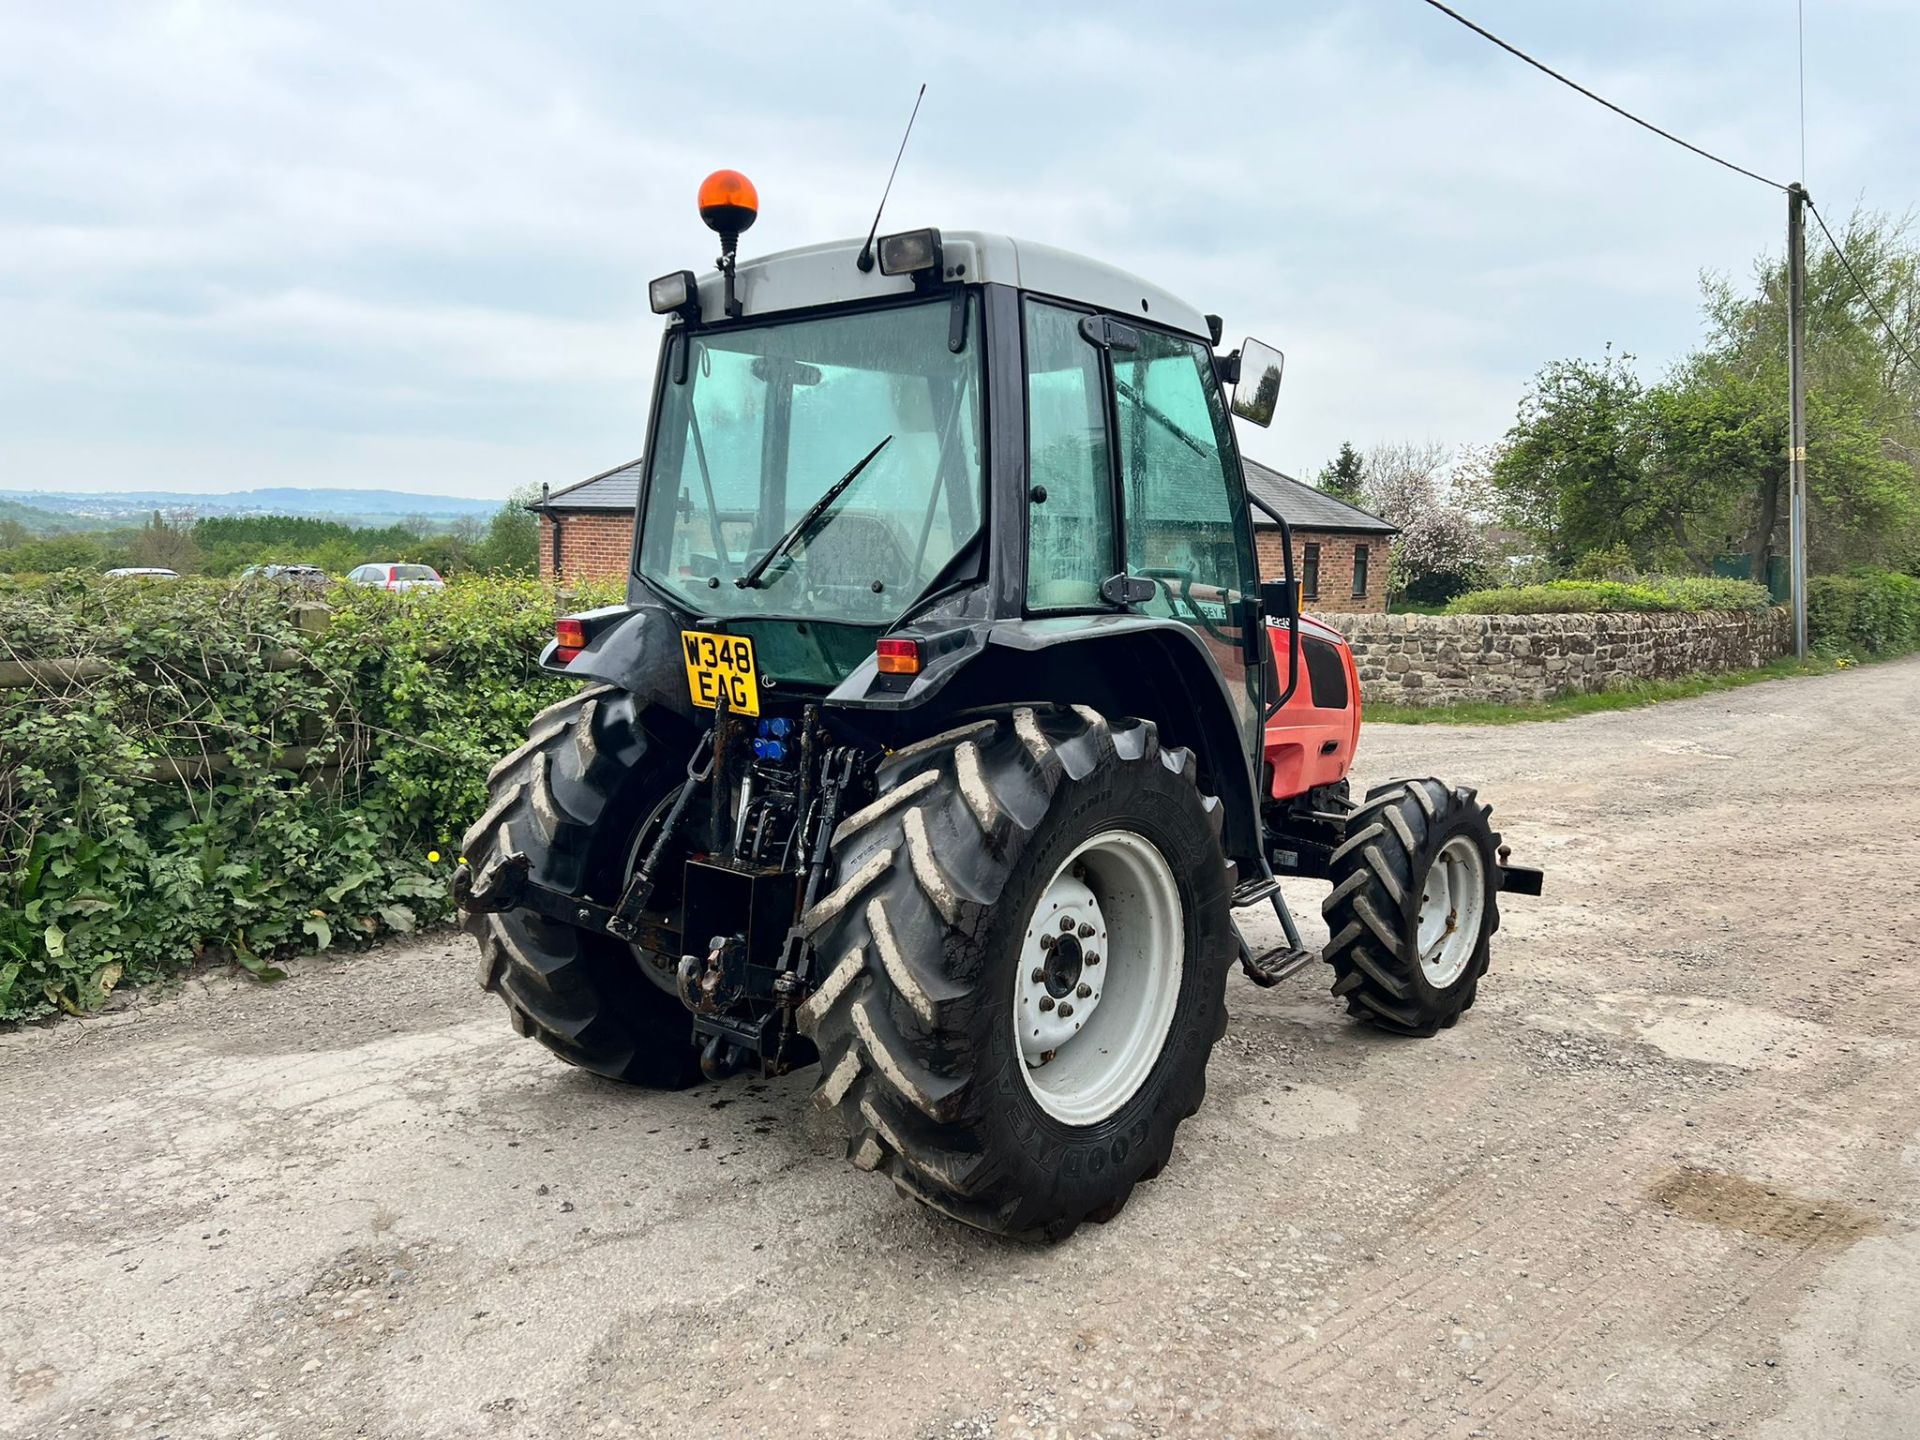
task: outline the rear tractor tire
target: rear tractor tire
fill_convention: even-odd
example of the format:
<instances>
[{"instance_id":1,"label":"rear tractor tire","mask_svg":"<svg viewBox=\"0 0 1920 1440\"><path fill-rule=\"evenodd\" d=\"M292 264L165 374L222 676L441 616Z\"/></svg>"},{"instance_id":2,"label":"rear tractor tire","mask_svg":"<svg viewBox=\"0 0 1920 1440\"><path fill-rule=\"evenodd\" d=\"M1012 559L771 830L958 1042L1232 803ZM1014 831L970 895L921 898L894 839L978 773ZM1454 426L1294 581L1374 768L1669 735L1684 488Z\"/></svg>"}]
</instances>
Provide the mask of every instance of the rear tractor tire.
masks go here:
<instances>
[{"instance_id":1,"label":"rear tractor tire","mask_svg":"<svg viewBox=\"0 0 1920 1440\"><path fill-rule=\"evenodd\" d=\"M1391 1032L1424 1037L1451 1026L1474 1002L1480 978L1489 966L1489 939L1500 923L1496 901L1500 836L1490 829L1490 808L1479 803L1474 791L1429 778L1391 782L1374 788L1349 818L1346 841L1332 854L1332 890L1322 907L1330 938L1322 956L1334 969L1333 995L1347 999L1349 1014Z\"/></svg>"},{"instance_id":2,"label":"rear tractor tire","mask_svg":"<svg viewBox=\"0 0 1920 1440\"><path fill-rule=\"evenodd\" d=\"M1054 1240L1119 1213L1136 1183L1156 1175L1169 1158L1178 1124L1202 1104L1208 1055L1225 1028L1224 984L1235 950L1219 800L1200 793L1190 752L1162 746L1155 726L1079 708L1022 708L963 726L893 753L879 768L876 801L840 823L833 841L833 887L802 919L815 948L817 985L798 1017L822 1055L816 1103L843 1117L854 1164L888 1174L903 1192L962 1222L997 1233Z\"/></svg>"},{"instance_id":3,"label":"rear tractor tire","mask_svg":"<svg viewBox=\"0 0 1920 1440\"><path fill-rule=\"evenodd\" d=\"M644 729L635 697L615 687L597 685L536 715L527 741L490 771L488 808L467 832L462 846L474 884L484 884L487 867L516 851L527 854L532 879L553 888L610 904L620 896L633 858L639 828L684 777L684 757ZM605 933L577 928L525 910L462 914L462 924L480 943L480 984L503 999L516 1032L535 1039L568 1063L614 1079L659 1088L685 1088L701 1079L688 1013L675 994L647 977L642 966L670 976L671 959L647 955Z\"/></svg>"}]
</instances>

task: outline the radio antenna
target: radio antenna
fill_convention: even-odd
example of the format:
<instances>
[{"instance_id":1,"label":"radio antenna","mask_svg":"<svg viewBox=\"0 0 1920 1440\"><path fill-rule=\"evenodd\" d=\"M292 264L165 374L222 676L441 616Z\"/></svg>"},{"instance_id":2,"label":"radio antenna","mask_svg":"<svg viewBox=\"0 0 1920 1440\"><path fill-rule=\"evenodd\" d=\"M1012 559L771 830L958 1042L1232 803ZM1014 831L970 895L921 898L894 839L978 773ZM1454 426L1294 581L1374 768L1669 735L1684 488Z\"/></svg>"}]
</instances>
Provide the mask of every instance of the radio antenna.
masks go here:
<instances>
[{"instance_id":1,"label":"radio antenna","mask_svg":"<svg viewBox=\"0 0 1920 1440\"><path fill-rule=\"evenodd\" d=\"M871 228L856 261L857 268L863 273L871 272L874 264L873 246L878 227L890 190L926 88L924 81L920 87L905 131Z\"/></svg>"}]
</instances>

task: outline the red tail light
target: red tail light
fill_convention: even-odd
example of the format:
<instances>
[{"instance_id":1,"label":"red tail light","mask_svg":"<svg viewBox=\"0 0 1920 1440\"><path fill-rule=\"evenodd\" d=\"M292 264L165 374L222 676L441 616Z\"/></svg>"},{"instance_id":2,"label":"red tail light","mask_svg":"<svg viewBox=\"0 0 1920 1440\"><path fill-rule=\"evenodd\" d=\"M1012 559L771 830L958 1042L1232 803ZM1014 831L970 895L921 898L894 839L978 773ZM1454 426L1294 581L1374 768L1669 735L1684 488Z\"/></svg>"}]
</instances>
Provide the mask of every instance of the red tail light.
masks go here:
<instances>
[{"instance_id":1,"label":"red tail light","mask_svg":"<svg viewBox=\"0 0 1920 1440\"><path fill-rule=\"evenodd\" d=\"M910 639L884 638L876 643L877 668L881 674L916 675L922 670L922 660L918 642Z\"/></svg>"},{"instance_id":2,"label":"red tail light","mask_svg":"<svg viewBox=\"0 0 1920 1440\"><path fill-rule=\"evenodd\" d=\"M557 644L551 663L562 665L571 663L587 645L587 637L583 623L577 619L563 618L555 622L554 631Z\"/></svg>"}]
</instances>

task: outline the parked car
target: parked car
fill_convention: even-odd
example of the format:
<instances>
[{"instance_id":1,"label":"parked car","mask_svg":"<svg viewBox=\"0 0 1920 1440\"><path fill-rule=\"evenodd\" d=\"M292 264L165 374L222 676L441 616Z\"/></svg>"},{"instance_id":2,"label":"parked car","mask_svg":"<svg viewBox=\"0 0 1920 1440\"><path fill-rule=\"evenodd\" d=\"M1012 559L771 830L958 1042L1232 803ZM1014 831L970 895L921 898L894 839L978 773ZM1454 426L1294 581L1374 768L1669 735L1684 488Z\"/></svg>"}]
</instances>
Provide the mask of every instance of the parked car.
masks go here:
<instances>
[{"instance_id":1,"label":"parked car","mask_svg":"<svg viewBox=\"0 0 1920 1440\"><path fill-rule=\"evenodd\" d=\"M108 570L105 574L111 578L170 579L180 579L177 571L162 567L122 567Z\"/></svg>"},{"instance_id":2,"label":"parked car","mask_svg":"<svg viewBox=\"0 0 1920 1440\"><path fill-rule=\"evenodd\" d=\"M381 562L361 565L349 573L347 580L352 583L398 591L425 590L441 590L446 588L445 582L431 566L409 563Z\"/></svg>"},{"instance_id":3,"label":"parked car","mask_svg":"<svg viewBox=\"0 0 1920 1440\"><path fill-rule=\"evenodd\" d=\"M239 579L243 581L271 581L323 589L329 582L329 575L320 567L298 564L266 564L248 566L240 574Z\"/></svg>"}]
</instances>

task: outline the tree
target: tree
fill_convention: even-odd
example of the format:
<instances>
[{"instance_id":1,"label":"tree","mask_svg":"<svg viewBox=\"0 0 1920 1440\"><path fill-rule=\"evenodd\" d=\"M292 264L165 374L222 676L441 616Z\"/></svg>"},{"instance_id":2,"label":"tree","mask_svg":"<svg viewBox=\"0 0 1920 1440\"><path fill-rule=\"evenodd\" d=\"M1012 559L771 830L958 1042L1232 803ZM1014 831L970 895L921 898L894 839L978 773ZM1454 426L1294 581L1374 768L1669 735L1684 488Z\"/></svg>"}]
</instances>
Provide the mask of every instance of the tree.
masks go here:
<instances>
[{"instance_id":1,"label":"tree","mask_svg":"<svg viewBox=\"0 0 1920 1440\"><path fill-rule=\"evenodd\" d=\"M1320 471L1315 483L1319 491L1348 504L1360 504L1363 480L1363 457L1353 449L1351 443L1343 441L1338 456Z\"/></svg>"},{"instance_id":2,"label":"tree","mask_svg":"<svg viewBox=\"0 0 1920 1440\"><path fill-rule=\"evenodd\" d=\"M171 569L183 573L197 568L203 558L189 521L170 522L156 509L147 523L137 531L127 543L125 552L129 565Z\"/></svg>"},{"instance_id":3,"label":"tree","mask_svg":"<svg viewBox=\"0 0 1920 1440\"><path fill-rule=\"evenodd\" d=\"M1920 545L1920 376L1905 354L1920 353L1920 256L1905 221L1856 210L1838 237L1848 261L1818 239L1810 251L1806 291L1809 560L1815 570L1899 561ZM1756 577L1784 545L1787 507L1787 279L1783 259L1767 255L1756 264L1754 290L1744 295L1722 276L1703 282L1710 338L1692 362L1701 376L1729 393L1722 402L1768 455L1748 473L1750 491L1740 510L1746 552L1753 556ZM1901 344L1893 343L1853 281L1855 274L1896 328Z\"/></svg>"},{"instance_id":4,"label":"tree","mask_svg":"<svg viewBox=\"0 0 1920 1440\"><path fill-rule=\"evenodd\" d=\"M538 520L526 507L539 499L539 487L528 485L514 490L503 505L491 518L486 535L479 548L483 567L490 571L510 571L531 574L538 570Z\"/></svg>"},{"instance_id":5,"label":"tree","mask_svg":"<svg viewBox=\"0 0 1920 1440\"><path fill-rule=\"evenodd\" d=\"M29 540L0 554L0 573L30 574L51 573L69 569L98 571L106 566L106 550L98 539L88 534L69 534Z\"/></svg>"},{"instance_id":6,"label":"tree","mask_svg":"<svg viewBox=\"0 0 1920 1440\"><path fill-rule=\"evenodd\" d=\"M1485 578L1485 548L1483 532L1463 498L1443 475L1450 457L1446 447L1431 443L1376 446L1368 455L1359 504L1400 528L1391 548L1388 584L1389 597L1405 597L1427 603L1440 603L1473 588Z\"/></svg>"},{"instance_id":7,"label":"tree","mask_svg":"<svg viewBox=\"0 0 1920 1440\"><path fill-rule=\"evenodd\" d=\"M1626 355L1615 356L1609 346L1599 361L1571 359L1545 365L1522 400L1517 419L1489 475L1505 521L1539 536L1552 562L1563 568L1588 551L1624 545L1638 556L1636 541L1645 525L1648 433L1644 391Z\"/></svg>"}]
</instances>

